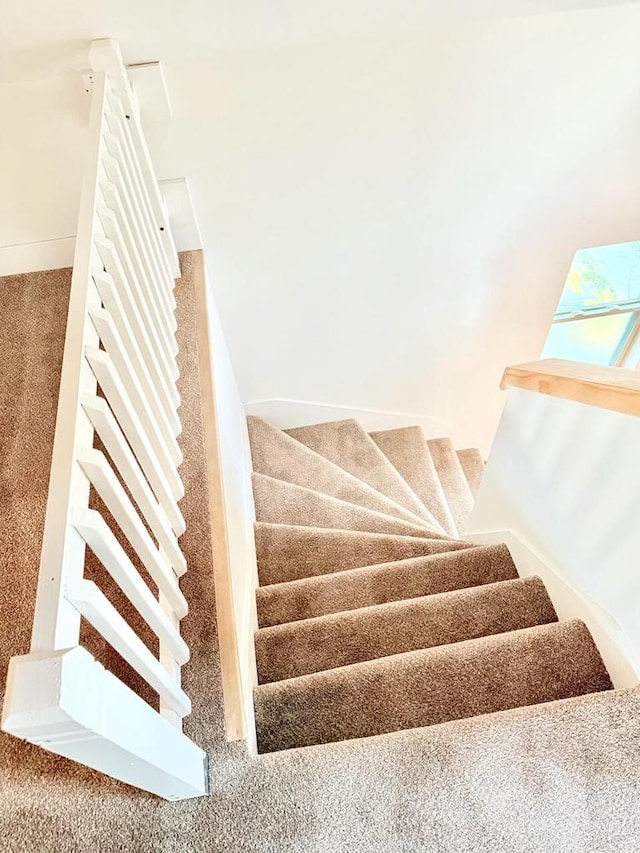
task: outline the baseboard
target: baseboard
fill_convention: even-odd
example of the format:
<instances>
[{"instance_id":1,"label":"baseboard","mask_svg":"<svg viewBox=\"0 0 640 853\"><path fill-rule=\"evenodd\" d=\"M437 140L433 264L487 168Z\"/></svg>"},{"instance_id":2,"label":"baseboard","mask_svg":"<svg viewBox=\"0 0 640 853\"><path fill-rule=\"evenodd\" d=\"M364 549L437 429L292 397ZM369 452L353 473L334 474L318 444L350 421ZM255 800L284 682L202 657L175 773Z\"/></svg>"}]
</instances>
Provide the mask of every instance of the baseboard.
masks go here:
<instances>
[{"instance_id":1,"label":"baseboard","mask_svg":"<svg viewBox=\"0 0 640 853\"><path fill-rule=\"evenodd\" d=\"M613 617L588 596L571 585L526 542L513 530L497 530L478 532L468 532L461 538L479 544L489 544L506 543L521 577L539 576L544 583L560 620L581 619L588 627L610 675L615 689L623 689L637 686L640 680L640 666L623 630Z\"/></svg>"},{"instance_id":2,"label":"baseboard","mask_svg":"<svg viewBox=\"0 0 640 853\"><path fill-rule=\"evenodd\" d=\"M4 246L0 246L0 276L6 276L39 271L72 267L75 245L75 236Z\"/></svg>"},{"instance_id":3,"label":"baseboard","mask_svg":"<svg viewBox=\"0 0 640 853\"><path fill-rule=\"evenodd\" d=\"M247 402L245 406L247 414L263 418L279 428L283 429L336 420L355 419L368 431L382 430L417 425L422 426L427 438L450 437L458 448L475 445L473 438L463 430L425 414L388 411L356 407L347 407L324 402L274 398Z\"/></svg>"},{"instance_id":4,"label":"baseboard","mask_svg":"<svg viewBox=\"0 0 640 853\"><path fill-rule=\"evenodd\" d=\"M76 238L72 235L66 237L0 246L0 276L5 276L72 267L74 255ZM160 190L166 207L175 241L177 251L198 250L203 245L186 178L181 178L159 181Z\"/></svg>"}]
</instances>

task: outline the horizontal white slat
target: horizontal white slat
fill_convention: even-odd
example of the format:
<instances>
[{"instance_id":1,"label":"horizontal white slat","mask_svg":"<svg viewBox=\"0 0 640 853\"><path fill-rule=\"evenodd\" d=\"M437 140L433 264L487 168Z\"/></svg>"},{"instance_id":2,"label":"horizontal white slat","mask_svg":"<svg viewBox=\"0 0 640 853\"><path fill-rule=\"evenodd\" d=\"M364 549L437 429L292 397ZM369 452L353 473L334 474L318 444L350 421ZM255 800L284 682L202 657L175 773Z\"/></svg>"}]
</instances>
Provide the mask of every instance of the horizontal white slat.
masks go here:
<instances>
[{"instance_id":1,"label":"horizontal white slat","mask_svg":"<svg viewBox=\"0 0 640 853\"><path fill-rule=\"evenodd\" d=\"M115 96L110 95L107 102L106 119L110 130L120 144L122 159L126 166L131 182L132 193L139 202L139 206L148 232L155 248L155 253L158 261L165 274L165 282L169 292L170 303L175 309L175 299L173 292L175 285L174 277L179 274L179 270L169 263L162 239L162 229L167 223L156 221L145 182L142 176L141 166L131 136L129 122L125 117L125 113L121 103Z\"/></svg>"},{"instance_id":2,"label":"horizontal white slat","mask_svg":"<svg viewBox=\"0 0 640 853\"><path fill-rule=\"evenodd\" d=\"M184 495L184 488L177 474L170 484L167 480L153 450L148 444L140 421L132 405L128 394L115 368L111 359L105 351L94 348L87 348L86 356L110 405L158 500L173 523L179 524L178 515L179 511L175 501Z\"/></svg>"},{"instance_id":3,"label":"horizontal white slat","mask_svg":"<svg viewBox=\"0 0 640 853\"><path fill-rule=\"evenodd\" d=\"M99 183L103 197L110 210L114 213L118 222L122 236L136 279L161 345L174 358L179 350L174 336L175 320L160 299L155 283L149 274L150 270L145 266L135 234L134 228L135 224L128 215L120 190L110 181L104 180Z\"/></svg>"},{"instance_id":4,"label":"horizontal white slat","mask_svg":"<svg viewBox=\"0 0 640 853\"><path fill-rule=\"evenodd\" d=\"M176 683L181 684L181 670L179 662L176 660L169 646L161 641L159 645L159 659L161 664ZM182 729L182 721L175 713L172 709L161 700L159 707L159 713L173 725ZM166 614L168 619L177 625L177 621L175 615L165 597L160 593L158 597L159 605Z\"/></svg>"},{"instance_id":5,"label":"horizontal white slat","mask_svg":"<svg viewBox=\"0 0 640 853\"><path fill-rule=\"evenodd\" d=\"M131 136L129 121L126 120L123 106L115 95L110 94L107 100L107 107L105 115L110 131L115 135L121 146L122 152L132 183L132 192L140 203L140 210L142 214L147 228L157 249L159 263L166 272L170 292L172 297L175 284L174 278L180 274L179 264L171 262L168 257L162 237L163 233L163 228L167 226L167 221L157 221L151 203L137 152ZM155 181L155 175L151 179Z\"/></svg>"},{"instance_id":6,"label":"horizontal white slat","mask_svg":"<svg viewBox=\"0 0 640 853\"><path fill-rule=\"evenodd\" d=\"M143 564L157 585L167 597L178 618L183 618L188 611L187 603L180 589L176 575L162 557L103 453L96 449L86 449L78 451L78 462L120 527Z\"/></svg>"},{"instance_id":7,"label":"horizontal white slat","mask_svg":"<svg viewBox=\"0 0 640 853\"><path fill-rule=\"evenodd\" d=\"M143 214L141 200L135 190L134 183L130 172L128 159L119 140L111 133L105 132L105 141L108 151L102 159L107 177L119 190L123 204L132 224L132 229L142 258L157 292L158 298L169 320L170 328L175 332L178 326L173 312L176 306L173 292L174 282L169 276L168 270L159 262L155 241L149 231L147 220Z\"/></svg>"},{"instance_id":8,"label":"horizontal white slat","mask_svg":"<svg viewBox=\"0 0 640 853\"><path fill-rule=\"evenodd\" d=\"M179 547L176 537L182 534L185 528L184 521L180 528L173 533L169 521L150 488L139 465L106 401L101 397L86 395L82 400L82 405L113 461L119 473L161 546L165 551L177 575L182 576L186 571L186 561Z\"/></svg>"},{"instance_id":9,"label":"horizontal white slat","mask_svg":"<svg viewBox=\"0 0 640 853\"><path fill-rule=\"evenodd\" d=\"M174 660L182 666L189 660L189 648L180 635L179 630L154 596L119 543L103 518L96 510L76 510L73 517L73 524L85 541L138 612L170 652Z\"/></svg>"},{"instance_id":10,"label":"horizontal white slat","mask_svg":"<svg viewBox=\"0 0 640 853\"><path fill-rule=\"evenodd\" d=\"M106 74L100 72L95 75L86 140L87 147L84 156L84 171L78 209L78 223L61 374L38 583L31 643L32 651L37 652L73 646L78 642L80 623L74 608L70 607L64 595L64 588L69 579L81 577L83 569L85 545L69 522L71 507L88 500L89 484L75 462L75 447L79 441L91 443L93 429L79 407L79 396L84 391L95 392L95 382L82 356L85 347L96 342L96 334L86 315L86 308L98 296L91 277L94 261L91 239L98 221L95 213L98 194L97 177L101 155L105 100L108 85ZM43 317L38 318L40 307L36 301L31 307L41 335L46 333L46 324ZM10 314L2 318L8 326L13 319ZM25 382L31 378L25 373Z\"/></svg>"},{"instance_id":11,"label":"horizontal white slat","mask_svg":"<svg viewBox=\"0 0 640 853\"><path fill-rule=\"evenodd\" d=\"M172 679L160 663L100 590L92 581L84 579L67 588L66 597L78 610L82 615L152 688L157 691L161 698L183 717L191 713L191 702L186 694Z\"/></svg>"},{"instance_id":12,"label":"horizontal white slat","mask_svg":"<svg viewBox=\"0 0 640 853\"><path fill-rule=\"evenodd\" d=\"M169 437L175 438L181 433L181 424L177 413L173 410L167 411L160 397L144 358L139 344L113 279L107 272L94 274L94 281L106 309L111 315L122 338L124 346L130 357L137 376L143 388L147 400L155 418L159 421L164 434Z\"/></svg>"},{"instance_id":13,"label":"horizontal white slat","mask_svg":"<svg viewBox=\"0 0 640 853\"><path fill-rule=\"evenodd\" d=\"M113 112L107 109L105 118L104 137L106 148L104 155L105 168L109 159L115 160L118 167L117 172L111 180L120 185L121 191L125 191L130 202L135 219L140 231L140 235L145 241L148 256L154 272L158 277L158 284L163 300L172 315L176 307L176 302L174 292L175 282L164 253L159 231L155 225L141 186L138 165L135 161L132 144L125 134L127 129L121 125Z\"/></svg>"},{"instance_id":14,"label":"horizontal white slat","mask_svg":"<svg viewBox=\"0 0 640 853\"><path fill-rule=\"evenodd\" d=\"M161 237L166 256L175 278L180 275L179 263L177 254L169 226L168 220L151 161L147 145L139 123L135 118L131 93L128 88L124 87L113 93L121 104L125 114L131 116L131 120L127 121L127 130L129 131L137 161L140 165L141 176L150 201L152 211L156 221L162 230Z\"/></svg>"},{"instance_id":15,"label":"horizontal white slat","mask_svg":"<svg viewBox=\"0 0 640 853\"><path fill-rule=\"evenodd\" d=\"M168 380L157 359L144 323L141 317L127 277L120 261L117 248L111 240L96 237L95 242L96 247L106 271L104 274L112 278L129 319L137 341L164 407L169 419L177 418L176 411L180 404L180 398L176 386Z\"/></svg>"},{"instance_id":16,"label":"horizontal white slat","mask_svg":"<svg viewBox=\"0 0 640 853\"><path fill-rule=\"evenodd\" d=\"M154 418L130 357L124 346L121 336L110 313L105 308L92 308L89 313L105 349L110 355L135 407L147 436L155 451L168 479L173 476L174 470L184 461L176 438L165 433L162 427L162 422Z\"/></svg>"},{"instance_id":17,"label":"horizontal white slat","mask_svg":"<svg viewBox=\"0 0 640 853\"><path fill-rule=\"evenodd\" d=\"M152 345L154 355L159 363L168 383L172 385L178 377L177 365L158 336L158 332L134 269L125 239L122 232L119 220L115 213L106 206L98 206L98 215L106 236L116 247L125 276L131 284L131 290Z\"/></svg>"}]
</instances>

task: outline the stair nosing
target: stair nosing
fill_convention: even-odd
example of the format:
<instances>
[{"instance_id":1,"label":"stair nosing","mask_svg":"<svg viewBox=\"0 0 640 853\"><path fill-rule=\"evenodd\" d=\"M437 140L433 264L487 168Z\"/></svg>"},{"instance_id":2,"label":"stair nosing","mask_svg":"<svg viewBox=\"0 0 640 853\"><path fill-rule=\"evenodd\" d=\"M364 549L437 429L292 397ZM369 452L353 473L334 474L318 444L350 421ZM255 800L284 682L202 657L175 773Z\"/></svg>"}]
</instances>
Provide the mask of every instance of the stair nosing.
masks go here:
<instances>
[{"instance_id":1,"label":"stair nosing","mask_svg":"<svg viewBox=\"0 0 640 853\"><path fill-rule=\"evenodd\" d=\"M448 533L434 530L423 523L415 524L407 520L371 509L344 499L335 497L326 493L305 487L292 482L257 472L252 470L252 478L259 478L283 484L293 489L297 489L318 497L339 503L345 507L351 508L381 520L412 527L430 534L421 538L442 539L453 539ZM354 528L343 528L325 527L319 528L314 524L303 524L291 525L286 522L261 522L273 524L283 524L290 526L310 527L320 529L350 530L354 532L375 533L380 531L361 530ZM411 535L398 533L384 532L380 535ZM263 520L256 518L256 522Z\"/></svg>"},{"instance_id":2,"label":"stair nosing","mask_svg":"<svg viewBox=\"0 0 640 853\"><path fill-rule=\"evenodd\" d=\"M283 623L271 626L260 627L255 630L254 634L255 638L260 635L282 633L290 626L294 626L302 622L324 624L341 615L357 618L357 614L372 611L379 611L386 608L391 609L405 603L419 607L420 602L440 598L460 596L464 592L486 591L487 589L516 584L526 585L528 583L532 585L536 582L546 590L545 586L541 578L536 575L524 577L510 578L470 587L462 587L452 590L374 604L343 611L335 611L331 613ZM559 621L556 611L556 622Z\"/></svg>"},{"instance_id":3,"label":"stair nosing","mask_svg":"<svg viewBox=\"0 0 640 853\"><path fill-rule=\"evenodd\" d=\"M248 415L246 421L250 424L252 420L258 422L267 424L271 428L283 436L286 440L294 443L303 449L307 454L311 454L321 460L326 464L339 471L341 475L379 499L383 499L385 503L399 511L401 515L392 516L410 521L415 524L424 522L425 520L414 514L352 474L289 435L286 431L278 429L264 419L254 415ZM251 451L252 465L252 470L258 473L264 473L260 471L256 471L253 451ZM323 494L330 494L324 491ZM251 436L251 431L249 428L249 433Z\"/></svg>"},{"instance_id":4,"label":"stair nosing","mask_svg":"<svg viewBox=\"0 0 640 853\"><path fill-rule=\"evenodd\" d=\"M379 493L417 517L423 517L399 502L395 498L348 470L338 463L308 445L303 441L292 434L301 430L342 423L354 423L361 431L361 436L367 439L371 446L371 450L377 455L387 471L391 473L400 486L418 507L422 509L425 515L422 520L434 525L437 531L445 534L446 532L430 511L413 491L381 450L355 418L348 418L333 422L324 422L291 428L283 431L288 436L348 473L362 483L369 486Z\"/></svg>"},{"instance_id":5,"label":"stair nosing","mask_svg":"<svg viewBox=\"0 0 640 853\"><path fill-rule=\"evenodd\" d=\"M320 681L329 677L334 673L344 674L345 670L362 671L366 668L375 669L379 662L402 658L408 660L412 657L417 660L421 656L444 655L448 649L460 653L464 651L463 647L473 644L480 644L494 642L500 638L512 635L521 635L527 632L542 632L558 630L563 626L580 624L588 633L601 660L603 668L608 673L584 620L578 618L566 620L557 621L470 639L436 646L423 649L417 649L372 659L290 678L253 686L254 694L271 692L284 691L287 685L291 685L305 681Z\"/></svg>"}]
</instances>

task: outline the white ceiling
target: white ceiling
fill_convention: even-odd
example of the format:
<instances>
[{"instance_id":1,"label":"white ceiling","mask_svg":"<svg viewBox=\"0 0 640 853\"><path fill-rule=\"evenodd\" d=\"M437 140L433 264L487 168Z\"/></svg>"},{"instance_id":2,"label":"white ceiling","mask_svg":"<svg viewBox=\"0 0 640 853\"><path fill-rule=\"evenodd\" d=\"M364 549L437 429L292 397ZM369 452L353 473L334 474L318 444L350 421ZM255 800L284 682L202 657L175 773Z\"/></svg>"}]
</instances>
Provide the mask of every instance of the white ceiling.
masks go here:
<instances>
[{"instance_id":1,"label":"white ceiling","mask_svg":"<svg viewBox=\"0 0 640 853\"><path fill-rule=\"evenodd\" d=\"M621 5L620 0L321 0L148 0L57 0L47 3L37 0L2 0L0 12L0 83L85 70L87 42L95 38L110 37L119 40L126 62L158 60L168 63L176 60L209 58L221 53L265 50L286 46L405 32L429 31L433 26L504 16L508 17Z\"/></svg>"}]
</instances>

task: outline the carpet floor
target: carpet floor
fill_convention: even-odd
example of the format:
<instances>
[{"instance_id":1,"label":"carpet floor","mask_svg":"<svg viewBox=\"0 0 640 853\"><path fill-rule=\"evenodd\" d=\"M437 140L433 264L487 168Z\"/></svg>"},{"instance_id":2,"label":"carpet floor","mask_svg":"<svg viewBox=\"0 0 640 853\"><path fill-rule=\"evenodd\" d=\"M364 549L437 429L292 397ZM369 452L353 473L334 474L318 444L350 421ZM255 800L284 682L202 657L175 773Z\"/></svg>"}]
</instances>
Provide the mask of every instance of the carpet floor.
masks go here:
<instances>
[{"instance_id":1,"label":"carpet floor","mask_svg":"<svg viewBox=\"0 0 640 853\"><path fill-rule=\"evenodd\" d=\"M0 830L4 852L116 851L302 853L387 853L504 851L508 853L626 853L640 846L640 690L611 691L373 737L248 757L242 744L229 744L224 739L221 684L213 603L214 596L197 357L191 258L182 256L183 276L177 287L180 351L185 497L180 504L188 525L182 543L190 569L181 582L191 610L182 627L193 657L183 671L185 687L194 705L184 728L210 755L211 796L182 803L164 802L8 736L0 734ZM0 279L0 633L0 676L3 681L9 656L28 651L45 505L70 276L67 270ZM511 579L506 555L494 554L494 582ZM358 489L346 477L343 486L367 502L374 491ZM115 658L111 666L124 681L134 679ZM443 558L438 555L412 558L423 566ZM388 499L368 508L384 514ZM370 570L365 567L339 573L346 576ZM411 512L394 515L414 524ZM317 490L317 481L297 485ZM473 549L466 549L465 558L472 564Z\"/></svg>"}]
</instances>

